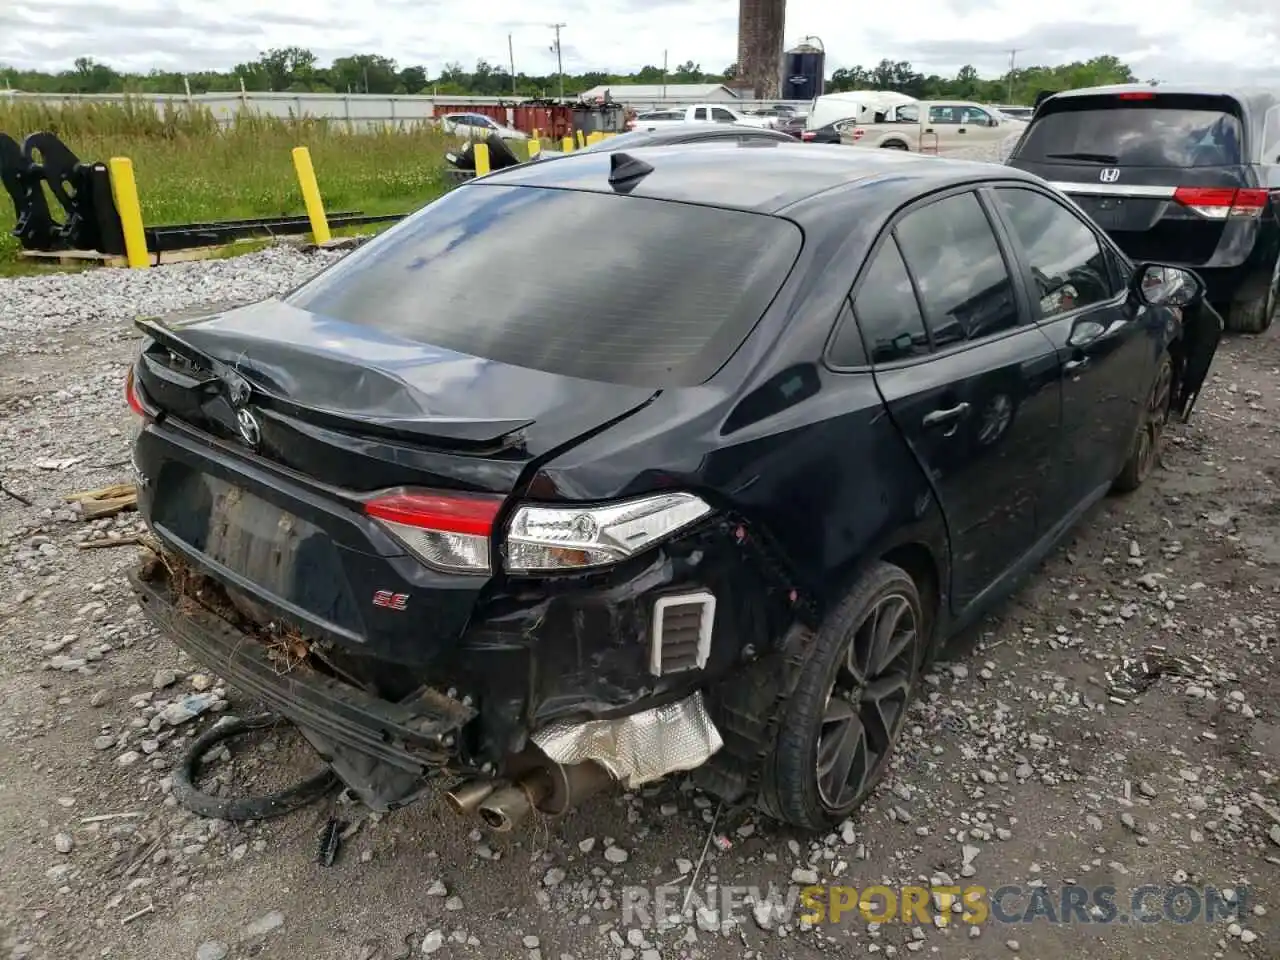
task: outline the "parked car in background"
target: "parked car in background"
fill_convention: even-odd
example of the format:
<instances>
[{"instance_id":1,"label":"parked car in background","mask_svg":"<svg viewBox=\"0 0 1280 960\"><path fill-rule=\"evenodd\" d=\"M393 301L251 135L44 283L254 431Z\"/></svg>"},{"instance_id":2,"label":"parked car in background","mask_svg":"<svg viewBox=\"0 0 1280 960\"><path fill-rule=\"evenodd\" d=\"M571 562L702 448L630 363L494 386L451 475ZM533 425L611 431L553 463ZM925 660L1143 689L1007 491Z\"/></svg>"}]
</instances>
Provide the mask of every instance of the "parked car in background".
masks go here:
<instances>
[{"instance_id":1,"label":"parked car in background","mask_svg":"<svg viewBox=\"0 0 1280 960\"><path fill-rule=\"evenodd\" d=\"M756 107L743 112L750 116L767 117L779 120L795 117L798 112L794 105L783 103L775 103Z\"/></svg>"},{"instance_id":2,"label":"parked car in background","mask_svg":"<svg viewBox=\"0 0 1280 960\"><path fill-rule=\"evenodd\" d=\"M837 145L842 143L842 135L847 131L851 131L857 127L857 122L852 119L846 119L812 130L806 129L801 133L800 138L804 143L828 144Z\"/></svg>"},{"instance_id":3,"label":"parked car in background","mask_svg":"<svg viewBox=\"0 0 1280 960\"><path fill-rule=\"evenodd\" d=\"M936 153L1005 140L1015 135L1022 125L1014 121L1003 121L993 112L977 104L963 101L918 101L877 110L873 123L862 122L842 132L842 142L856 146L884 148L929 153Z\"/></svg>"},{"instance_id":4,"label":"parked car in background","mask_svg":"<svg viewBox=\"0 0 1280 960\"><path fill-rule=\"evenodd\" d=\"M474 778L449 793L453 809L505 831L537 808L556 813L615 783L632 790L682 770L730 803L750 797L777 819L825 833L859 807L887 771L930 662L944 641L1012 589L1107 491L1136 488L1156 464L1167 415L1189 411L1215 351L1220 319L1199 307L1196 276L1171 266L1133 263L1072 204L1039 179L1008 167L867 151L746 142L579 152L549 163L526 163L462 184L278 299L137 324L144 335L125 393L141 424L133 452L139 509L161 552L131 577L142 610L197 662L295 724L361 801L379 811L412 802L442 770ZM553 270L528 251L551 250L573 269Z\"/></svg>"},{"instance_id":5,"label":"parked car in background","mask_svg":"<svg viewBox=\"0 0 1280 960\"><path fill-rule=\"evenodd\" d=\"M1056 94L1043 102L1007 162L1045 178L1069 195L1132 257L1161 259L1193 268L1207 284L1209 299L1217 305L1231 331L1259 332L1268 328L1280 310L1280 97L1276 93L1161 84L1090 88Z\"/></svg>"},{"instance_id":6,"label":"parked car in background","mask_svg":"<svg viewBox=\"0 0 1280 960\"><path fill-rule=\"evenodd\" d=\"M774 117L752 117L722 104L694 104L685 107L669 108L641 113L627 123L627 130L652 130L664 125L699 122L731 123L764 128L773 128L776 124Z\"/></svg>"},{"instance_id":7,"label":"parked car in background","mask_svg":"<svg viewBox=\"0 0 1280 960\"><path fill-rule=\"evenodd\" d=\"M807 115L801 114L796 114L792 116L778 119L776 125L775 129L783 132L795 139L802 139L802 135L807 127Z\"/></svg>"},{"instance_id":8,"label":"parked car in background","mask_svg":"<svg viewBox=\"0 0 1280 960\"><path fill-rule=\"evenodd\" d=\"M993 109L1007 117L1017 120L1029 122L1034 112L1034 107L1021 105L997 105Z\"/></svg>"},{"instance_id":9,"label":"parked car in background","mask_svg":"<svg viewBox=\"0 0 1280 960\"><path fill-rule=\"evenodd\" d=\"M500 124L488 115L473 113L453 113L443 115L439 120L441 128L444 132L465 137L469 139L482 139L493 133L504 139L517 140L528 140L530 135L514 128Z\"/></svg>"}]
</instances>

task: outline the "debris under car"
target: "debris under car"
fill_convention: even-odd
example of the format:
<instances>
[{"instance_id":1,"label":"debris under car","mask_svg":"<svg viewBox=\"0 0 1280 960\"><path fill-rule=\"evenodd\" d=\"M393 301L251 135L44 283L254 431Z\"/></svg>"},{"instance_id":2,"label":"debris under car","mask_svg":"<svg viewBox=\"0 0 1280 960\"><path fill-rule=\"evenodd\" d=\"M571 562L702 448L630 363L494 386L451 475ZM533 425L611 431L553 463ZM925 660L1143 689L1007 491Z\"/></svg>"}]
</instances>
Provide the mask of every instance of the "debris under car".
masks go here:
<instances>
[{"instance_id":1,"label":"debris under car","mask_svg":"<svg viewBox=\"0 0 1280 960\"><path fill-rule=\"evenodd\" d=\"M872 151L826 157L800 145L700 145L572 156L471 180L278 300L137 324L146 338L125 390L143 425L133 450L139 509L158 543L132 581L143 610L192 657L296 727L353 795L375 811L407 805L447 776L452 807L508 831L536 810L557 816L614 784L632 788L687 770L704 790L808 829L824 829L855 811L887 771L924 667L940 643L1009 589L1109 488L1134 489L1154 467L1168 413L1189 413L1222 329L1193 275L1160 265L1133 265L1099 234L1095 256L1047 290L1045 273L990 271L1038 254L988 223L996 185L1052 201L1050 188L1015 170ZM932 203L952 203L948 226L976 211L985 237L901 224ZM553 245L574 270L548 271L529 251ZM945 351L942 322L971 337L967 352ZM960 297L948 311L914 300L943 290ZM896 270L933 271L937 285L898 281ZM911 240L947 243L947 255L917 255ZM1061 350L1050 335L1052 310L1064 311ZM903 290L923 332L913 340ZM987 242L996 257L962 262Z\"/></svg>"}]
</instances>

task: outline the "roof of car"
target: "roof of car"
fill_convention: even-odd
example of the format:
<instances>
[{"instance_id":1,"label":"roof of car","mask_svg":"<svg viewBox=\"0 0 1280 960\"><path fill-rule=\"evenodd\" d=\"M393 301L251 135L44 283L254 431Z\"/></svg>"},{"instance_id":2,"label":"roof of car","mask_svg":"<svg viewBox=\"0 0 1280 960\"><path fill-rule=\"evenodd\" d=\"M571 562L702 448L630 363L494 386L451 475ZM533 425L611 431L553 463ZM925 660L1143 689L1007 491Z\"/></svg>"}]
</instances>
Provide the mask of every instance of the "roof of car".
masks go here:
<instances>
[{"instance_id":1,"label":"roof of car","mask_svg":"<svg viewBox=\"0 0 1280 960\"><path fill-rule=\"evenodd\" d=\"M685 142L698 142L711 140L750 139L791 142L795 139L788 134L777 130L740 124L729 124L709 122L693 122L650 130L625 133L620 136L626 139L627 149ZM610 152L612 138L584 148L593 152Z\"/></svg>"},{"instance_id":2,"label":"roof of car","mask_svg":"<svg viewBox=\"0 0 1280 960\"><path fill-rule=\"evenodd\" d=\"M1151 93L1159 95L1190 95L1230 97L1251 108L1265 110L1280 101L1276 89L1263 88L1183 84L1153 84L1135 83L1098 86L1059 92L1053 96L1056 101L1089 96L1129 93Z\"/></svg>"},{"instance_id":3,"label":"roof of car","mask_svg":"<svg viewBox=\"0 0 1280 960\"><path fill-rule=\"evenodd\" d=\"M887 178L921 192L968 180L1013 179L1037 179L1012 168L974 161L950 160L897 151L819 146L763 140L746 140L742 142L708 142L663 146L639 147L625 153L654 168L626 191L628 195L703 204L772 214L808 198L841 185ZM468 183L472 185L521 185L599 192L615 192L609 181L612 152L583 152L553 162L522 164Z\"/></svg>"}]
</instances>

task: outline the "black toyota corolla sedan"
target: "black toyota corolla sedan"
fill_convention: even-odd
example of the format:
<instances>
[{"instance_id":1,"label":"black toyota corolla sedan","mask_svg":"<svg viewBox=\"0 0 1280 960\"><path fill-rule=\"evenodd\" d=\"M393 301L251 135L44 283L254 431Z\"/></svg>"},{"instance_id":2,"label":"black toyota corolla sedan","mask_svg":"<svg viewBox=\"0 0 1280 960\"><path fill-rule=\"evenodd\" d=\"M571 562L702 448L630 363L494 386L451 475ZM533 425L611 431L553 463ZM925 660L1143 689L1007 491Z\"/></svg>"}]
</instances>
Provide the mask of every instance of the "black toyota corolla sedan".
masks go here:
<instances>
[{"instance_id":1,"label":"black toyota corolla sedan","mask_svg":"<svg viewBox=\"0 0 1280 960\"><path fill-rule=\"evenodd\" d=\"M450 802L496 829L510 829L534 808L557 814L615 782L630 788L689 769L703 788L805 828L823 829L854 811L885 771L926 664L942 642L1010 589L1101 496L1138 487L1156 465L1167 417L1189 412L1222 330L1194 273L1130 260L1073 205L1039 178L1008 168L886 151L814 151L801 145L754 143L585 152L548 164L527 164L465 183L281 298L202 316L140 321L146 339L126 387L142 425L134 452L140 507L162 554L133 577L142 606L194 658L295 724L358 797L378 810L409 803L439 771L458 778Z\"/></svg>"}]
</instances>

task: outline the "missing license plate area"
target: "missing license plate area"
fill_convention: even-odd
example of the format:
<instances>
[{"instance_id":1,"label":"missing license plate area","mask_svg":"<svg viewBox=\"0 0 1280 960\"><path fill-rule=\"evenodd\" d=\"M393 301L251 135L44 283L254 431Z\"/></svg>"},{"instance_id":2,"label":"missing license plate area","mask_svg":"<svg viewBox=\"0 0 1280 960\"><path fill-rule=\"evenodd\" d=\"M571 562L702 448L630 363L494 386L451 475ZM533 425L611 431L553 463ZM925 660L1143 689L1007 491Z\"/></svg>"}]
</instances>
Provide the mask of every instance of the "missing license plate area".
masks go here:
<instances>
[{"instance_id":1,"label":"missing license plate area","mask_svg":"<svg viewBox=\"0 0 1280 960\"><path fill-rule=\"evenodd\" d=\"M704 668L709 657L716 602L714 595L706 590L693 593L663 597L657 600L654 607L651 646L650 671L655 676L662 676Z\"/></svg>"},{"instance_id":2,"label":"missing license plate area","mask_svg":"<svg viewBox=\"0 0 1280 960\"><path fill-rule=\"evenodd\" d=\"M336 546L327 533L315 525L217 477L171 465L153 505L153 522L172 538L253 585L255 591L261 598L293 606L346 630L357 630L361 624Z\"/></svg>"}]
</instances>

